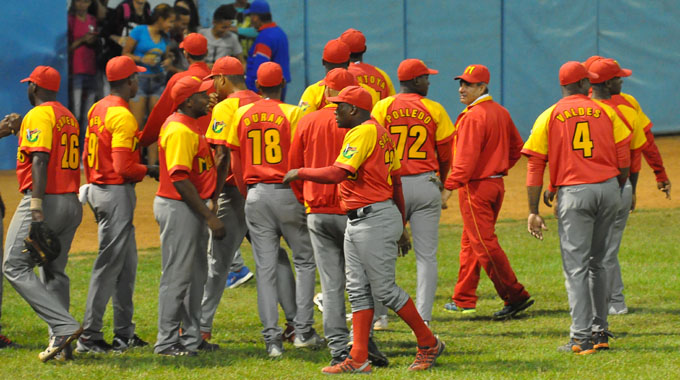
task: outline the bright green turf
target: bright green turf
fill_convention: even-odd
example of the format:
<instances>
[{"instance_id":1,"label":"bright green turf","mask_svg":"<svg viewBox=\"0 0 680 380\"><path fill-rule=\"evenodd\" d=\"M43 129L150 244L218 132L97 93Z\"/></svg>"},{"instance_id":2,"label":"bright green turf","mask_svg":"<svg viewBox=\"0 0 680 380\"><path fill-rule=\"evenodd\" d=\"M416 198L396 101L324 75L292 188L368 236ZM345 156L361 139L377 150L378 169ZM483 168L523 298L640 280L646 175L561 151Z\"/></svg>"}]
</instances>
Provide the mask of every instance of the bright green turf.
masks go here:
<instances>
[{"instance_id":1,"label":"bright green turf","mask_svg":"<svg viewBox=\"0 0 680 380\"><path fill-rule=\"evenodd\" d=\"M497 225L497 232L519 279L536 300L536 304L516 320L497 322L490 320L491 314L503 306L485 275L479 286L478 314L474 319L462 319L443 310L443 304L448 301L458 270L457 256L461 225L441 226L439 286L434 312L433 330L447 343L447 349L432 372L414 375L405 371L415 355L415 340L407 326L390 312L389 331L377 332L377 341L392 363L388 369L374 369L373 378L399 379L403 378L524 379L532 378L555 379L673 379L680 378L680 232L680 209L665 210L638 211L631 215L620 254L630 315L610 317L611 329L617 338L611 341L612 350L585 357L557 352L556 347L567 342L570 321L562 274L555 219L549 219L545 242L539 242L526 233L526 221L504 220ZM214 341L224 348L219 352L201 355L197 358L162 358L152 354L152 349L139 349L122 355L80 356L68 364L39 362L37 356L47 343L46 326L5 281L2 323L4 332L23 347L0 351L0 379L42 378L92 380L108 378L169 379L296 379L321 378L320 370L330 358L326 350L301 352L286 344L284 358L276 361L268 360L261 340L254 280L239 289L226 291L216 318ZM156 331L158 282L160 275L160 255L157 249L140 253L135 299L137 331L141 337L153 343ZM72 281L72 311L78 319L82 319L90 271L95 253L71 254L68 271ZM412 295L415 287L415 256L411 253L398 261L397 282ZM105 336L108 341L112 338L110 305L105 318ZM244 243L244 255L249 266L254 270L249 246ZM321 315L317 310L315 328L321 332Z\"/></svg>"}]
</instances>

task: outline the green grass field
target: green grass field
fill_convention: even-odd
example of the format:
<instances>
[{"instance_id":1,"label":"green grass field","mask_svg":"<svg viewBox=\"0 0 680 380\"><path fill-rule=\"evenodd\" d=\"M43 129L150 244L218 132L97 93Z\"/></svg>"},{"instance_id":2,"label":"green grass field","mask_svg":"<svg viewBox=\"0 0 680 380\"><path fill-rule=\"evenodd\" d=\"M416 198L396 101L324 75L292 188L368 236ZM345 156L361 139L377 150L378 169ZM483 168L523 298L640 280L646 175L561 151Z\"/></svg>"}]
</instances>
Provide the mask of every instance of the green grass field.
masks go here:
<instances>
[{"instance_id":1,"label":"green grass field","mask_svg":"<svg viewBox=\"0 0 680 380\"><path fill-rule=\"evenodd\" d=\"M630 218L620 253L629 315L610 317L610 328L617 338L611 341L612 350L585 357L557 352L556 347L567 342L570 321L558 247L556 219L549 219L545 242L536 241L527 233L525 220L502 220L497 227L497 232L519 279L536 300L536 304L518 319L498 322L489 317L503 305L486 276L481 279L477 317L464 319L444 311L443 306L449 299L457 274L460 225L443 225L440 230L439 271L439 287L434 312L433 330L447 343L447 350L430 373L413 374L406 371L416 352L415 340L406 324L390 313L389 331L376 332L376 341L392 362L387 369L374 369L373 378L397 379L406 378L477 379L564 379L568 378L623 379L680 379L680 232L680 209L636 211ZM47 327L5 280L2 322L4 334L20 344L21 348L0 351L0 379L119 379L297 379L322 378L320 370L330 359L327 350L303 351L286 344L283 360L268 360L260 333L260 323L257 315L255 281L235 290L226 290L215 320L213 341L223 346L220 351L193 358L165 358L154 355L151 348L139 349L121 355L77 356L75 362L41 364L36 356L47 344ZM152 344L156 335L158 281L160 277L160 252L156 249L140 252L135 298L137 333ZM82 319L91 266L96 253L74 253L67 269L71 279L71 311L77 319ZM415 260L412 252L398 261L397 282L412 295L415 288ZM105 318L105 338L112 339L110 306ZM244 256L249 266L254 269L249 245L244 244ZM321 332L321 315L317 310L315 328Z\"/></svg>"}]
</instances>

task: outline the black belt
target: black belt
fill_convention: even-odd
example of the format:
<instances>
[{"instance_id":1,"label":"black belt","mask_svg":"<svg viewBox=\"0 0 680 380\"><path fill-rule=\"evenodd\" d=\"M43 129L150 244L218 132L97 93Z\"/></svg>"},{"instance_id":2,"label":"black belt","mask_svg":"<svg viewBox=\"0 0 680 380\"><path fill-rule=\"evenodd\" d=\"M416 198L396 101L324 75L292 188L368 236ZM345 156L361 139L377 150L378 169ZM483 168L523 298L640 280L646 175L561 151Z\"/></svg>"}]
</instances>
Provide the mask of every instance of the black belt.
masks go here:
<instances>
[{"instance_id":1,"label":"black belt","mask_svg":"<svg viewBox=\"0 0 680 380\"><path fill-rule=\"evenodd\" d=\"M266 183L258 183L254 184L246 185L249 190L257 186L258 185L267 185L272 187L275 189L290 189L290 185L286 184L278 183L270 183L272 184Z\"/></svg>"},{"instance_id":2,"label":"black belt","mask_svg":"<svg viewBox=\"0 0 680 380\"><path fill-rule=\"evenodd\" d=\"M371 210L373 210L371 205L352 210L350 210L347 214L347 215L350 220L355 220L359 218L361 218L367 215L373 211Z\"/></svg>"}]
</instances>

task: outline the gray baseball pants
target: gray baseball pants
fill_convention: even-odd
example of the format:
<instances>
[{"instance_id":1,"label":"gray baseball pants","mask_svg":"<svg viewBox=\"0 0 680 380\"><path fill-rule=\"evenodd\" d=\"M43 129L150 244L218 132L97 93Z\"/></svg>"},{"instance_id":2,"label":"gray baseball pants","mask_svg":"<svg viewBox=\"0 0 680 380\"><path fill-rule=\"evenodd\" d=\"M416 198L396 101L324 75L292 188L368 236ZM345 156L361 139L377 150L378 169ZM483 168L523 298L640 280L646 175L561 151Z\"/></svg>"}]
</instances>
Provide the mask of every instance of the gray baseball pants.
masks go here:
<instances>
[{"instance_id":1,"label":"gray baseball pants","mask_svg":"<svg viewBox=\"0 0 680 380\"><path fill-rule=\"evenodd\" d=\"M19 294L24 298L37 314L43 320L49 325L50 335L60 336L71 335L79 329L80 325L69 312L70 298L70 281L65 272L70 247L77 228L80 224L82 219L82 207L75 193L59 194L45 194L43 201L43 212L47 225L59 238L61 246L61 253L55 260L41 267L39 271L40 278L33 272L36 264L28 254L22 253L24 246L24 240L28 235L32 219L30 208L31 191L24 195L17 208L9 227L5 244L5 255L3 265L3 270L6 278Z\"/></svg>"},{"instance_id":2,"label":"gray baseball pants","mask_svg":"<svg viewBox=\"0 0 680 380\"><path fill-rule=\"evenodd\" d=\"M401 215L392 199L385 201L371 204L371 212L364 216L347 222L344 239L345 267L348 295L353 312L374 308L372 290L378 300L394 311L400 310L409 299L409 295L395 283L395 269L398 250L397 242L403 231Z\"/></svg>"},{"instance_id":3,"label":"gray baseball pants","mask_svg":"<svg viewBox=\"0 0 680 380\"><path fill-rule=\"evenodd\" d=\"M618 258L618 255L624 231L630 212L632 201L632 185L628 179L622 193L622 198L618 210L617 210L611 237L603 262L607 276L608 298L607 296L608 307L614 307L617 311L626 308L625 299L623 293L624 286L622 280L621 270Z\"/></svg>"},{"instance_id":4,"label":"gray baseball pants","mask_svg":"<svg viewBox=\"0 0 680 380\"><path fill-rule=\"evenodd\" d=\"M437 257L439 220L441 215L441 197L439 188L437 183L430 179L437 178L435 173L431 171L415 175L402 176L402 186L405 204L406 217L411 227L411 232L417 267L416 307L424 321L432 321L432 312L437 286L438 272Z\"/></svg>"},{"instance_id":5,"label":"gray baseball pants","mask_svg":"<svg viewBox=\"0 0 680 380\"><path fill-rule=\"evenodd\" d=\"M616 177L604 182L560 187L558 191L557 206L558 228L565 280L572 320L570 337L578 339L589 339L593 332L607 330L607 278L603 262L612 231L617 210L621 201L621 192Z\"/></svg>"},{"instance_id":6,"label":"gray baseball pants","mask_svg":"<svg viewBox=\"0 0 680 380\"><path fill-rule=\"evenodd\" d=\"M88 192L88 201L94 212L98 224L99 252L93 266L83 323L84 331L82 335L85 339L98 340L103 339L102 329L103 325L102 321L109 299L113 298L113 310L114 334L128 338L134 336L135 326L132 320L134 311L133 298L137 266L137 251L133 218L136 205L136 196L133 184L107 185L92 184Z\"/></svg>"},{"instance_id":7,"label":"gray baseball pants","mask_svg":"<svg viewBox=\"0 0 680 380\"><path fill-rule=\"evenodd\" d=\"M266 344L281 339L282 330L278 325L277 267L281 235L292 249L293 262L297 276L294 292L297 306L296 315L294 319L296 335L300 336L311 331L313 322L313 302L316 268L307 226L304 208L297 200L291 189L285 185L260 183L249 186L245 207L246 220L250 233L256 267L256 277L258 297L258 309L263 328L262 333Z\"/></svg>"},{"instance_id":8,"label":"gray baseball pants","mask_svg":"<svg viewBox=\"0 0 680 380\"><path fill-rule=\"evenodd\" d=\"M162 272L159 289L158 314L158 333L154 351L158 353L178 342L191 351L197 351L199 345L202 341L199 328L201 315L201 304L207 273L207 255L208 229L204 221L182 201L156 196L154 202L154 215L160 227L162 262ZM178 335L181 326L183 335Z\"/></svg>"}]
</instances>

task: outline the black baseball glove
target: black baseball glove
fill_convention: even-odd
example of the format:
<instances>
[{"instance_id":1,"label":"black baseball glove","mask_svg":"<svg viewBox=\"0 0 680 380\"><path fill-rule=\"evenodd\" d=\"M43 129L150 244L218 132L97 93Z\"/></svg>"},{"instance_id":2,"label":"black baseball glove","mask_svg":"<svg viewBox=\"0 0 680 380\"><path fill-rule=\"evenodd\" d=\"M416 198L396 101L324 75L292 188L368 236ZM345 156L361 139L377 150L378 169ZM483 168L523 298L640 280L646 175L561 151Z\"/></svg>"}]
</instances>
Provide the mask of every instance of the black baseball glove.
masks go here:
<instances>
[{"instance_id":1,"label":"black baseball glove","mask_svg":"<svg viewBox=\"0 0 680 380\"><path fill-rule=\"evenodd\" d=\"M29 234L24 240L24 248L23 253L29 254L38 266L42 266L54 260L59 256L61 249L60 243L56 234L43 222L34 222L31 223Z\"/></svg>"}]
</instances>

